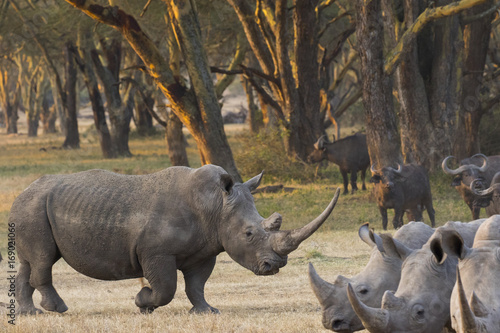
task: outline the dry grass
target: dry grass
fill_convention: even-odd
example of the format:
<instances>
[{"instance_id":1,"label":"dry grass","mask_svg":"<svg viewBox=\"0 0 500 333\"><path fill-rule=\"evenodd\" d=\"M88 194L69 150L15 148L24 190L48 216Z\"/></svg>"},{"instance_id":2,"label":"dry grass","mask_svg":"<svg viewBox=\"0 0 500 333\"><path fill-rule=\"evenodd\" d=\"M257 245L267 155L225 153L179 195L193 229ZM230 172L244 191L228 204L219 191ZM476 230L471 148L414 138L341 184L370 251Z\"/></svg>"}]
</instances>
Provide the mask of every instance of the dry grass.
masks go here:
<instances>
[{"instance_id":1,"label":"dry grass","mask_svg":"<svg viewBox=\"0 0 500 333\"><path fill-rule=\"evenodd\" d=\"M219 256L213 273L206 285L207 302L221 311L220 315L188 315L191 306L184 292L184 281L179 273L177 292L173 302L149 315L141 315L134 304L134 298L140 287L138 280L108 282L91 279L76 272L62 260L55 265L53 272L55 287L70 309L64 314L49 313L37 316L17 317L16 326L7 325L4 307L0 308L4 319L0 325L0 331L15 332L312 332L325 331L321 323L321 313L319 305L309 286L306 263L313 262L320 275L331 282L337 274L352 276L361 270L368 260L369 248L357 238L357 229L361 223L368 221L380 232L380 216L369 191L341 197L333 214L321 229L290 255L289 263L277 275L266 277L257 276L235 263L224 253ZM95 168L101 168L132 174L153 172L170 165L162 136L131 141L132 159L101 160L97 144L90 137L83 140L81 151L50 150L46 152L40 151L41 147L60 146L61 137L29 139L24 136L12 137L0 134L0 251L5 255L7 218L10 207L16 196L35 179L46 173L66 173ZM308 185L290 180L285 185L297 188L293 193L256 194L256 204L261 215L267 216L276 211L283 213L285 229L294 228L313 218L326 206L338 184L326 179L319 179ZM453 189L446 184L448 180L438 177L432 181L438 225L448 220L467 220L470 214ZM195 144L189 139L188 153L195 168L198 162ZM8 303L7 286L4 282L0 286L0 302ZM7 265L3 261L0 265L0 280L6 281ZM239 128L229 134L231 145L237 138L235 134ZM41 296L35 291L35 304L39 304ZM244 179L254 176L243 174Z\"/></svg>"}]
</instances>

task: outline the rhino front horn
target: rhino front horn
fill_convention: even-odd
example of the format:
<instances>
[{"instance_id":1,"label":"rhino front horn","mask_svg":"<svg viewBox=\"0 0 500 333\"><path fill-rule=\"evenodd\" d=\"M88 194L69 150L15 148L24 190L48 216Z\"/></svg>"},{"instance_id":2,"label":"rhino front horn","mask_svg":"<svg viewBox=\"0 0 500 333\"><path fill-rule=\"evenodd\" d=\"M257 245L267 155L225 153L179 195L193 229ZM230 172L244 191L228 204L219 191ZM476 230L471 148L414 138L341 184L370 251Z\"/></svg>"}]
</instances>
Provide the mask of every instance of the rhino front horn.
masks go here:
<instances>
[{"instance_id":1,"label":"rhino front horn","mask_svg":"<svg viewBox=\"0 0 500 333\"><path fill-rule=\"evenodd\" d=\"M327 301L329 297L335 289L335 286L322 279L317 273L315 269L311 263L309 263L309 278L312 289L322 307L327 307Z\"/></svg>"},{"instance_id":2,"label":"rhino front horn","mask_svg":"<svg viewBox=\"0 0 500 333\"><path fill-rule=\"evenodd\" d=\"M363 325L369 332L374 333L384 333L388 332L387 328L389 320L389 314L387 310L383 309L372 308L367 306L359 300L350 283L349 283L347 287L347 294L352 307L357 315L360 319Z\"/></svg>"},{"instance_id":3,"label":"rhino front horn","mask_svg":"<svg viewBox=\"0 0 500 333\"><path fill-rule=\"evenodd\" d=\"M461 314L462 328L463 332L468 332L472 333L479 332L477 326L476 322L476 318L474 314L467 301L460 274L458 266L456 271L457 277L457 286L459 302L459 306Z\"/></svg>"},{"instance_id":4,"label":"rhino front horn","mask_svg":"<svg viewBox=\"0 0 500 333\"><path fill-rule=\"evenodd\" d=\"M319 216L309 223L301 228L292 230L280 231L272 235L272 246L274 251L281 256L285 256L297 249L300 243L312 235L324 222L329 216L336 204L340 193L340 188L337 188L334 196L328 206Z\"/></svg>"}]
</instances>

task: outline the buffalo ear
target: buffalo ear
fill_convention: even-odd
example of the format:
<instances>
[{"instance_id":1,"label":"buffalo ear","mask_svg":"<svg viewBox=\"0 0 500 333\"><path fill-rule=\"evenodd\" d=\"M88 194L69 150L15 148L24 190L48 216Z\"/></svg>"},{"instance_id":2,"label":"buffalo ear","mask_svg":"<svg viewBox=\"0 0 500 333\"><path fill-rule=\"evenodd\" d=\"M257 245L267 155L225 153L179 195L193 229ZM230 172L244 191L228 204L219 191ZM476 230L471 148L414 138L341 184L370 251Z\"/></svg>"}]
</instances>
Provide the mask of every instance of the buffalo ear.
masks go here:
<instances>
[{"instance_id":1,"label":"buffalo ear","mask_svg":"<svg viewBox=\"0 0 500 333\"><path fill-rule=\"evenodd\" d=\"M369 181L371 183L375 183L375 184L381 181L381 177L379 175L375 175L371 177Z\"/></svg>"},{"instance_id":2,"label":"buffalo ear","mask_svg":"<svg viewBox=\"0 0 500 333\"><path fill-rule=\"evenodd\" d=\"M222 189L228 194L230 194L232 190L234 183L233 179L232 178L229 174L222 174L220 180Z\"/></svg>"},{"instance_id":3,"label":"buffalo ear","mask_svg":"<svg viewBox=\"0 0 500 333\"><path fill-rule=\"evenodd\" d=\"M247 186L251 192L257 189L260 184L263 174L264 171L263 170L260 174L252 178L244 183L243 185Z\"/></svg>"},{"instance_id":4,"label":"buffalo ear","mask_svg":"<svg viewBox=\"0 0 500 333\"><path fill-rule=\"evenodd\" d=\"M460 175L455 177L454 177L451 184L452 187L456 187L461 185L462 181L462 177Z\"/></svg>"}]
</instances>

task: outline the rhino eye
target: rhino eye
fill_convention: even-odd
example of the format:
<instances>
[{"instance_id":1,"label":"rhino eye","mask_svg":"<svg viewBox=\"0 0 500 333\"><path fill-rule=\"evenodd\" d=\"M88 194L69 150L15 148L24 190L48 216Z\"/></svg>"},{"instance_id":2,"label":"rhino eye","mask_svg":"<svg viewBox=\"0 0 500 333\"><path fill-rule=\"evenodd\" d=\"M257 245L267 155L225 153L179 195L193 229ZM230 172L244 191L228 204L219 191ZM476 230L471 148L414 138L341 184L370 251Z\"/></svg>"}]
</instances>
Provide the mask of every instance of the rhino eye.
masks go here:
<instances>
[{"instance_id":1,"label":"rhino eye","mask_svg":"<svg viewBox=\"0 0 500 333\"><path fill-rule=\"evenodd\" d=\"M413 308L413 319L419 322L425 319L425 310L423 306L419 304L416 304Z\"/></svg>"},{"instance_id":2,"label":"rhino eye","mask_svg":"<svg viewBox=\"0 0 500 333\"><path fill-rule=\"evenodd\" d=\"M246 234L247 237L250 237L254 234L250 231L247 231Z\"/></svg>"},{"instance_id":3,"label":"rhino eye","mask_svg":"<svg viewBox=\"0 0 500 333\"><path fill-rule=\"evenodd\" d=\"M366 295L368 292L369 291L365 288L363 288L359 290L359 293L362 295Z\"/></svg>"}]
</instances>

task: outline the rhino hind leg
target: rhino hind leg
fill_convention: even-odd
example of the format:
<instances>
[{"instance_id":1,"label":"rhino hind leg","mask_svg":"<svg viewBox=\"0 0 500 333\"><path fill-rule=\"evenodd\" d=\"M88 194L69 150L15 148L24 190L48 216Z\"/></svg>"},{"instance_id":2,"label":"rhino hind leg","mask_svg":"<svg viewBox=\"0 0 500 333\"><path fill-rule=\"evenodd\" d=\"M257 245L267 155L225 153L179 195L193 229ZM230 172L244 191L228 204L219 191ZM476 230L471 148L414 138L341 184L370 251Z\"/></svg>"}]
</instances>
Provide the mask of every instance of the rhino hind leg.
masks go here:
<instances>
[{"instance_id":1,"label":"rhino hind leg","mask_svg":"<svg viewBox=\"0 0 500 333\"><path fill-rule=\"evenodd\" d=\"M31 286L29 281L31 273L31 269L29 263L21 261L20 267L18 273L16 277L16 291L17 289L16 298L19 306L16 313L23 315L23 314L30 315L39 314L43 313L41 310L35 307L33 301L32 296L35 289Z\"/></svg>"},{"instance_id":2,"label":"rhino hind leg","mask_svg":"<svg viewBox=\"0 0 500 333\"><path fill-rule=\"evenodd\" d=\"M146 286L142 288L135 298L135 303L139 308L141 313L146 314L151 313L158 307L168 304L173 298L175 294L177 285L177 273L175 256L144 256L146 257L141 264L143 268L144 276L148 281L151 287Z\"/></svg>"},{"instance_id":3,"label":"rhino hind leg","mask_svg":"<svg viewBox=\"0 0 500 333\"><path fill-rule=\"evenodd\" d=\"M61 257L57 254L58 252L54 243L54 247L51 252L52 256L46 256L53 259L38 260L34 261L30 264L31 268L30 284L41 293L42 297L40 304L45 310L62 313L68 310L68 308L55 289L52 283L52 265ZM48 250L45 254L49 254Z\"/></svg>"},{"instance_id":4,"label":"rhino hind leg","mask_svg":"<svg viewBox=\"0 0 500 333\"><path fill-rule=\"evenodd\" d=\"M188 270L183 271L185 283L185 290L188 298L193 305L193 307L190 311L190 313L219 313L219 310L209 305L206 301L204 295L204 290L205 284L212 272L216 261L216 257L213 257L203 263L202 264Z\"/></svg>"}]
</instances>

